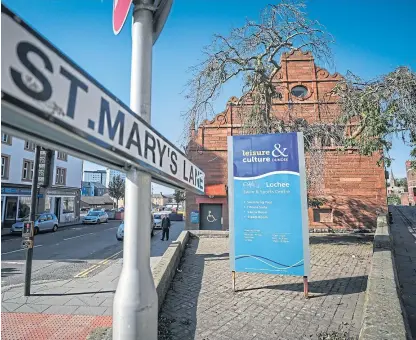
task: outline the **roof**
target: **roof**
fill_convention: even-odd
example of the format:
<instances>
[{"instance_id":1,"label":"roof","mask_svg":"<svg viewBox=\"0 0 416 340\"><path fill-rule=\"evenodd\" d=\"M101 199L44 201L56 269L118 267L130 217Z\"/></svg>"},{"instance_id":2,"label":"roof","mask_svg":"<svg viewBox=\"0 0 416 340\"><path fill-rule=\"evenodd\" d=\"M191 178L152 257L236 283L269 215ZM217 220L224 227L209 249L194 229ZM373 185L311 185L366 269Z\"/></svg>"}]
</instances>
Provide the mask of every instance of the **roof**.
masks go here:
<instances>
[{"instance_id":1,"label":"roof","mask_svg":"<svg viewBox=\"0 0 416 340\"><path fill-rule=\"evenodd\" d=\"M89 182L92 184L97 188L101 188L106 189L106 186L99 182Z\"/></svg>"},{"instance_id":2,"label":"roof","mask_svg":"<svg viewBox=\"0 0 416 340\"><path fill-rule=\"evenodd\" d=\"M92 182L86 181L82 181L82 186L85 187L89 187L93 186L97 188L107 189L106 188L106 186L99 182Z\"/></svg>"},{"instance_id":3,"label":"roof","mask_svg":"<svg viewBox=\"0 0 416 340\"><path fill-rule=\"evenodd\" d=\"M81 201L87 204L92 205L103 205L112 204L114 203L112 199L108 196L104 195L106 196L83 196L81 197Z\"/></svg>"},{"instance_id":4,"label":"roof","mask_svg":"<svg viewBox=\"0 0 416 340\"><path fill-rule=\"evenodd\" d=\"M84 173L106 173L106 170L93 170L95 171L88 170L84 170Z\"/></svg>"}]
</instances>

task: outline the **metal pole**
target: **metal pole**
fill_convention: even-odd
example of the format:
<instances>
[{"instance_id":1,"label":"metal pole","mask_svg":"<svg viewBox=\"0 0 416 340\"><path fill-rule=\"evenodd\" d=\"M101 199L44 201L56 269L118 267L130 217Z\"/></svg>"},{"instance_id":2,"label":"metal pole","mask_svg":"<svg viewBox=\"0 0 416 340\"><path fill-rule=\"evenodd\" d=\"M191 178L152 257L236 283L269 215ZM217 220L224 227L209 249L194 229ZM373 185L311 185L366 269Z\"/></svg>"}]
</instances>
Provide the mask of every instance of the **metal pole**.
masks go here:
<instances>
[{"instance_id":1,"label":"metal pole","mask_svg":"<svg viewBox=\"0 0 416 340\"><path fill-rule=\"evenodd\" d=\"M30 221L35 222L36 214L37 189L38 179L39 162L40 154L40 146L36 145L35 150L34 169L32 181L31 192ZM29 246L26 250L25 274L24 291L24 296L30 296L31 280L32 267L33 253L33 248Z\"/></svg>"},{"instance_id":2,"label":"metal pole","mask_svg":"<svg viewBox=\"0 0 416 340\"><path fill-rule=\"evenodd\" d=\"M123 265L113 305L113 340L132 340L140 339L157 340L158 301L150 266L150 254L151 194L151 175L132 169L127 172L126 182L125 223ZM132 42L131 90L130 101L131 109L140 115L145 120L150 123L151 95L151 77L153 34L152 29L153 13L150 9L139 7L136 3L133 14Z\"/></svg>"}]
</instances>

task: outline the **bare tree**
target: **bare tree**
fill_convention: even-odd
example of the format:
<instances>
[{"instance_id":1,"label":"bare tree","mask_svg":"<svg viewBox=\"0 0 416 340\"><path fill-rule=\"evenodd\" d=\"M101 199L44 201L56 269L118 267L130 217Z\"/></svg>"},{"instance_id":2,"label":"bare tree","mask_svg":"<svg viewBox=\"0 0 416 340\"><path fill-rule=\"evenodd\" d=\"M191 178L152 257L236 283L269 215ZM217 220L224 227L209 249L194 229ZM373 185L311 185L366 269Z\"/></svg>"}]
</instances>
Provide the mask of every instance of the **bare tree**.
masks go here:
<instances>
[{"instance_id":1,"label":"bare tree","mask_svg":"<svg viewBox=\"0 0 416 340\"><path fill-rule=\"evenodd\" d=\"M242 95L236 104L242 127L242 133L249 134L300 131L304 133L305 149L313 154L307 177L309 189L317 195L322 194L323 172L323 148L329 140L339 140L343 138L343 129L336 124L319 122L309 123L303 119L298 119L290 107L285 117L278 117L273 111L274 100L278 99L281 95L276 85L275 75L281 70L280 59L283 53L291 53L295 51L310 51L316 59L324 63L331 62L331 52L329 46L333 39L318 21L308 19L304 11L306 5L301 1L282 0L278 5L268 5L262 12L259 22L248 20L243 27L233 29L229 36L215 35L212 43L204 49L205 60L191 68L192 78L188 83L186 97L192 104L185 114L186 126L192 128L185 131L184 141L185 147L191 140L190 130L197 127L206 119L214 116L213 103L217 98L224 84L235 78L242 82Z\"/></svg>"},{"instance_id":2,"label":"bare tree","mask_svg":"<svg viewBox=\"0 0 416 340\"><path fill-rule=\"evenodd\" d=\"M357 148L361 154L370 155L374 152L380 152L380 162L390 165L392 159L389 153L392 146L392 136L399 136L404 142L412 147L411 155L413 159L412 166L416 169L416 74L406 67L399 67L395 70L372 81L364 81L350 72L335 88L334 92L337 96L341 111L340 124L350 126L350 132L345 141L347 146Z\"/></svg>"},{"instance_id":3,"label":"bare tree","mask_svg":"<svg viewBox=\"0 0 416 340\"><path fill-rule=\"evenodd\" d=\"M326 33L324 27L319 22L308 19L303 11L306 5L301 1L283 1L276 5L268 5L263 11L259 22L248 20L244 26L232 30L229 36L215 35L212 44L206 47L204 51L206 58L202 63L191 68L192 77L187 86L188 91L186 97L192 104L185 114L189 126L198 127L203 120L214 114L212 104L219 94L224 84L234 78L239 78L242 82L242 95L239 104L250 104L244 115L244 128L252 133L267 133L274 132L278 123L271 111L273 104L273 99L280 95L273 82L274 77L281 68L279 63L281 55L286 52L292 52L296 50L306 50L311 51L315 58L327 62L331 60L331 54L329 45L332 41L332 37Z\"/></svg>"}]
</instances>

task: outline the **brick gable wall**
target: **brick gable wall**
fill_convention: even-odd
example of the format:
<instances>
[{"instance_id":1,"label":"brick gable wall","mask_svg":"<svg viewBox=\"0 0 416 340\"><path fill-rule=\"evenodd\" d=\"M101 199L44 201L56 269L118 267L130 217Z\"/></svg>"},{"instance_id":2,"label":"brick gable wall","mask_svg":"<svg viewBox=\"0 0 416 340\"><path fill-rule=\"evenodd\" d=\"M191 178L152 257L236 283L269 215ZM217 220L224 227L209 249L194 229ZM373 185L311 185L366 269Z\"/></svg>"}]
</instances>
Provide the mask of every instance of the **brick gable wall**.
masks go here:
<instances>
[{"instance_id":1,"label":"brick gable wall","mask_svg":"<svg viewBox=\"0 0 416 340\"><path fill-rule=\"evenodd\" d=\"M309 208L309 226L316 229L335 228L374 228L377 214L386 209L386 191L384 167L376 165L379 155L375 154L370 157L361 156L354 150L338 151L334 148L329 148L325 151L324 160L325 164L323 190L327 202L319 212ZM335 97L329 94L341 77L339 74L329 74L327 70L317 67L310 53L295 52L289 55L283 55L281 62L282 69L276 74L274 81L283 98L274 100L273 113L281 118L290 117L304 118L309 122L332 122L337 118L339 113ZM225 111L219 114L211 121L204 121L198 129L193 134L193 141L189 146L188 157L206 173L205 185L223 185L226 189L227 181L227 136L241 134L241 129L239 119L240 106L236 105L237 99L232 97L227 103ZM200 226L190 223L189 219L190 211L199 210L199 203L224 202L223 211L228 211L224 197L212 197L204 196L200 197L188 192L186 201L187 213L187 229L194 229ZM301 100L290 95L291 89L297 85L302 85L308 88L308 95ZM224 217L223 229L228 229L228 212ZM325 215L320 222L314 222L321 214Z\"/></svg>"}]
</instances>

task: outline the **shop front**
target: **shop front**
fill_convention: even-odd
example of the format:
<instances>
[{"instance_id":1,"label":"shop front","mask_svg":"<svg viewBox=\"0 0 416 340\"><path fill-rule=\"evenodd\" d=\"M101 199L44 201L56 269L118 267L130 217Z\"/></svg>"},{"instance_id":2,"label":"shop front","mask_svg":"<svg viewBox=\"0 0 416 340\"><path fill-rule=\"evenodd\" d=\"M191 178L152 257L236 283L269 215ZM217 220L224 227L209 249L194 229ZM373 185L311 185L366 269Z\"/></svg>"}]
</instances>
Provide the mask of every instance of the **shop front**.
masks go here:
<instances>
[{"instance_id":1,"label":"shop front","mask_svg":"<svg viewBox=\"0 0 416 340\"><path fill-rule=\"evenodd\" d=\"M9 187L4 185L1 189L1 216L2 228L8 228L14 223L18 220L25 217L29 215L30 211L31 197L31 190L30 186L14 187ZM39 193L38 197L41 195Z\"/></svg>"},{"instance_id":2,"label":"shop front","mask_svg":"<svg viewBox=\"0 0 416 340\"><path fill-rule=\"evenodd\" d=\"M46 191L45 200L45 210L55 214L57 216L59 223L64 223L73 222L79 219L80 213L80 189L57 189L51 188Z\"/></svg>"}]
</instances>

